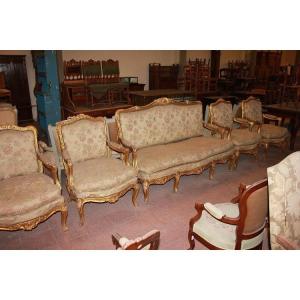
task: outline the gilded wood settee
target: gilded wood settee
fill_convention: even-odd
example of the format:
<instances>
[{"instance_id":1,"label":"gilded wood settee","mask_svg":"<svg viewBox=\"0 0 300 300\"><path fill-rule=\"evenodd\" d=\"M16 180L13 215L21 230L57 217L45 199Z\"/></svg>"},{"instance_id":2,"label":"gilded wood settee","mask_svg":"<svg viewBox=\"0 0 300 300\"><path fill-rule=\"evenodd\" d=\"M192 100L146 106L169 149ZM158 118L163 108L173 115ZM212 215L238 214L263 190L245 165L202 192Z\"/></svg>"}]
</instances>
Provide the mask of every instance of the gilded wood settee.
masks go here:
<instances>
[{"instance_id":1,"label":"gilded wood settee","mask_svg":"<svg viewBox=\"0 0 300 300\"><path fill-rule=\"evenodd\" d=\"M235 150L232 142L226 139L220 139L209 136L204 136L204 130L202 122L202 106L201 102L180 102L166 98L160 98L148 105L140 107L136 106L128 109L118 110L116 113L116 119L118 127L118 137L120 142L130 150L131 156L130 162L138 171L138 177L143 187L145 201L149 195L149 184L163 184L174 177L174 191L177 191L180 178L182 175L199 174L206 169L210 169L210 178L212 178L214 173L216 163L223 162L229 162L229 167L234 167L236 162Z\"/></svg>"}]
</instances>

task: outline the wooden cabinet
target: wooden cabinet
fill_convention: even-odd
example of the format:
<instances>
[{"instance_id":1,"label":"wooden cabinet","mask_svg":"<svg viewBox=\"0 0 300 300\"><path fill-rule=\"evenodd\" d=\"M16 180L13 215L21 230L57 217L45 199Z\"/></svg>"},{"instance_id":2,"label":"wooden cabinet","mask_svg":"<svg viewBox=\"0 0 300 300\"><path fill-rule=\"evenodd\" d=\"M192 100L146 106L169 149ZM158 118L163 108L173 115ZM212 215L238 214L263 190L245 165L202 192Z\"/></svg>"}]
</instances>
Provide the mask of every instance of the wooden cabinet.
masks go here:
<instances>
[{"instance_id":1,"label":"wooden cabinet","mask_svg":"<svg viewBox=\"0 0 300 300\"><path fill-rule=\"evenodd\" d=\"M149 88L150 90L157 89L177 89L177 85L179 69L179 65L178 64L169 66L162 66L161 64L155 63L151 63L153 64L149 64Z\"/></svg>"}]
</instances>

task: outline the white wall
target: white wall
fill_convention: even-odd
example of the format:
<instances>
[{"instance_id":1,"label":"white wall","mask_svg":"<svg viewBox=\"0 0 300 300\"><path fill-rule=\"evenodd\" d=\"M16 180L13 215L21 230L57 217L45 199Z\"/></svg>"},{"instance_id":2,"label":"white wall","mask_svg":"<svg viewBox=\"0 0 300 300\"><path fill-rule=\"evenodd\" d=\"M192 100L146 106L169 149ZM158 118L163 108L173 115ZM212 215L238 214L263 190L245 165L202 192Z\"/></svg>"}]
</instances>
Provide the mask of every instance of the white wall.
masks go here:
<instances>
[{"instance_id":1,"label":"white wall","mask_svg":"<svg viewBox=\"0 0 300 300\"><path fill-rule=\"evenodd\" d=\"M63 50L63 60L69 60L73 59L78 60L87 60L91 59L98 60L106 60L108 59L119 60L120 76L138 76L139 83L146 83L145 89L148 89L149 77L149 63L159 63L162 65L170 65L179 63L179 51L175 50Z\"/></svg>"},{"instance_id":2,"label":"white wall","mask_svg":"<svg viewBox=\"0 0 300 300\"><path fill-rule=\"evenodd\" d=\"M29 50L0 50L0 55L25 55L27 73L29 89L31 102L31 105L35 105L32 109L33 116L34 120L37 120L36 102L36 98L33 91L34 91L35 81L35 73L32 60L31 51Z\"/></svg>"}]
</instances>

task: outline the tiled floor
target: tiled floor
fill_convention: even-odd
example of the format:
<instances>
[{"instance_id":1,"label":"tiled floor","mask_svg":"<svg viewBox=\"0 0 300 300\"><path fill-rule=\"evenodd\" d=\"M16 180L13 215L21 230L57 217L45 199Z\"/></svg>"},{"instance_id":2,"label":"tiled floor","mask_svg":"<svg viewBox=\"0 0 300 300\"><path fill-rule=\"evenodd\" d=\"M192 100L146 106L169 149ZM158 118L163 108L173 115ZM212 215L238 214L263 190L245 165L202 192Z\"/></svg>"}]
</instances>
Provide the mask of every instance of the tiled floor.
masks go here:
<instances>
[{"instance_id":1,"label":"tiled floor","mask_svg":"<svg viewBox=\"0 0 300 300\"><path fill-rule=\"evenodd\" d=\"M160 249L185 249L189 247L187 236L189 219L195 215L194 202L204 202L209 201L213 203L228 201L236 195L239 182L250 184L266 176L266 167L276 164L284 158L288 153L283 153L279 148L272 148L266 161L261 151L258 163L252 156L242 155L237 170L229 171L226 165L217 165L215 179L209 181L207 171L200 175L182 176L177 194L172 191L173 180L164 185L150 185L150 198L148 203L144 203L141 191L139 195L137 208L133 207L131 200L131 191L114 204L105 203L101 204L89 203L85 205L85 226L80 226L78 213L74 202L69 202L68 231L64 233L60 224L60 214L56 214L33 230L10 232L0 231L0 249L114 249L111 239L111 234L117 232L130 238L136 237L156 228L161 231ZM196 249L207 249L197 242ZM269 246L266 238L264 244L264 250ZM64 196L68 198L66 191L64 189Z\"/></svg>"}]
</instances>

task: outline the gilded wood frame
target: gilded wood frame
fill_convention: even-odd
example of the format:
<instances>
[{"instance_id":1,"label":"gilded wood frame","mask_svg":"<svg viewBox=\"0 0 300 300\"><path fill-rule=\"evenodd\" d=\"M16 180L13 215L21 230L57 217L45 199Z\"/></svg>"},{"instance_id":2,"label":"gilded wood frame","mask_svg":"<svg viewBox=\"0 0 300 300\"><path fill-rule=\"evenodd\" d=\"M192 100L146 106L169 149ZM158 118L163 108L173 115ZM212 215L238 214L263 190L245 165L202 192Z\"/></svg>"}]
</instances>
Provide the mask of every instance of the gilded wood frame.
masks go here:
<instances>
[{"instance_id":1,"label":"gilded wood frame","mask_svg":"<svg viewBox=\"0 0 300 300\"><path fill-rule=\"evenodd\" d=\"M106 150L106 156L110 158L111 154L110 147L112 147L114 151L120 152L125 155L122 158L125 165L127 164L127 154L128 150L123 147L115 147L109 142L108 135L108 130L106 121L104 117L92 117L84 114L80 114L76 116L70 117L66 120L56 123L56 129L59 142L59 146L62 154L63 164L66 172L67 178L67 183L66 187L70 195L71 200L76 200L80 219L80 224L83 225L84 223L84 207L85 203L91 202L95 202L99 203L106 202L115 203L119 198L132 189L132 201L134 206L136 206L137 197L139 192L140 187L137 182L129 185L125 188L116 193L110 195L99 197L77 197L74 186L73 169L73 164L68 154L66 146L64 140L62 130L63 126L69 125L81 120L89 120L95 122L102 121L105 126Z\"/></svg>"},{"instance_id":2,"label":"gilded wood frame","mask_svg":"<svg viewBox=\"0 0 300 300\"><path fill-rule=\"evenodd\" d=\"M10 225L0 225L0 230L12 231L19 230L31 230L35 228L40 223L44 221L50 217L57 212L61 212L61 224L65 232L68 229L67 224L68 210L65 202L63 205L57 206L48 211L47 213L36 218L26 221ZM32 126L21 127L14 125L2 125L0 128L0 132L3 130L13 130L22 132L31 131L34 136L34 145L36 153L36 157L38 165L38 173L43 173L44 167L50 171L54 182L61 190L61 187L59 181L57 177L57 168L44 162L39 155L38 147L38 143L37 132L36 128Z\"/></svg>"},{"instance_id":3,"label":"gilded wood frame","mask_svg":"<svg viewBox=\"0 0 300 300\"><path fill-rule=\"evenodd\" d=\"M224 216L220 219L216 219L220 222L227 224L236 225L236 237L235 250L241 250L241 245L243 240L251 239L257 236L263 232L265 228L265 226L253 233L249 234L243 233L245 222L247 215L247 201L250 195L257 190L267 186L268 184L267 177L249 186L243 185L245 184L240 184L239 189L239 194L230 201L233 203L239 203L239 217L235 218L232 218ZM214 250L223 250L210 243L200 236L193 231L193 227L196 222L200 219L204 210L212 216L209 211L206 210L203 203L196 203L195 208L197 211L197 215L190 219L189 226L188 239L190 246L190 250L194 249L195 245L195 239L197 240L208 248ZM262 242L252 249L262 249Z\"/></svg>"},{"instance_id":4,"label":"gilded wood frame","mask_svg":"<svg viewBox=\"0 0 300 300\"><path fill-rule=\"evenodd\" d=\"M217 163L224 163L228 162L230 169L236 168L237 161L237 157L236 153L223 157L222 159L214 160L211 162L202 166L192 169L188 169L183 171L179 171L162 177L156 178L150 180L138 178L143 187L144 199L147 202L149 198L149 186L152 184L164 184L168 181L174 178L174 183L173 188L174 192L178 192L180 177L184 175L201 174L204 170L209 169L209 178L212 180L215 172L215 167ZM179 106L194 105L202 105L202 101L192 101L186 100L182 101L178 101L164 97L155 100L151 103L144 106L135 106L130 108L117 110L115 117L118 129L118 141L125 147L129 149L132 157L131 161L131 165L137 169L137 149L132 147L124 142L121 124L120 118L120 114L124 112L128 113L146 110L158 106L175 105ZM199 122L203 122L200 119Z\"/></svg>"}]
</instances>

